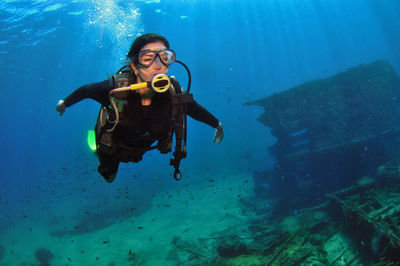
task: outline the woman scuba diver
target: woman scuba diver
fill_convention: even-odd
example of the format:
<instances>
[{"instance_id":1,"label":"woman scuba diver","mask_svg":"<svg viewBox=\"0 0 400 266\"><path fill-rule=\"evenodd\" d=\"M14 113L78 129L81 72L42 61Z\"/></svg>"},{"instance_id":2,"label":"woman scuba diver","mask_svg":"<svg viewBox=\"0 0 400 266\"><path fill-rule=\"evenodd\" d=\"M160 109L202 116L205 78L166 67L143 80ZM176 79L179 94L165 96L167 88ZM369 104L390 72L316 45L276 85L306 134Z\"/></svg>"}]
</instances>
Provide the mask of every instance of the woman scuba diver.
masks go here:
<instances>
[{"instance_id":1,"label":"woman scuba diver","mask_svg":"<svg viewBox=\"0 0 400 266\"><path fill-rule=\"evenodd\" d=\"M195 101L190 93L190 73L186 65L176 59L175 51L171 50L167 39L160 35L151 33L139 36L134 41L126 57L130 60L130 64L124 67L115 75L107 80L82 86L56 105L56 110L62 115L65 109L86 98L92 99L102 104L95 129L96 141L96 151L99 161L98 171L108 183L115 179L120 162L139 162L146 151L156 148L164 154L172 151L173 136L175 135L175 141L176 145L171 162L175 169L174 178L178 181L182 176L179 170L180 160L186 156L186 115L215 128L214 142L219 143L224 135L221 123L209 112ZM189 83L187 92L182 92L180 85L173 77L167 78L169 67L174 61L182 64L189 73Z\"/></svg>"}]
</instances>

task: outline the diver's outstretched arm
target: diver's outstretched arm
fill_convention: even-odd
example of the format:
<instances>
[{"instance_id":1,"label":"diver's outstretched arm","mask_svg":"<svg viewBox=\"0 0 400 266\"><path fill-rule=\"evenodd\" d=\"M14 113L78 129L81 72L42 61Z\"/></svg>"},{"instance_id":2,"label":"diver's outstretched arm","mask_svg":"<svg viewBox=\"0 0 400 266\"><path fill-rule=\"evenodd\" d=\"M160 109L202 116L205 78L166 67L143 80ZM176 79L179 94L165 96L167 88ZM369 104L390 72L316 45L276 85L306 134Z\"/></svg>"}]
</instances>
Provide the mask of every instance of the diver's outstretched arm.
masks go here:
<instances>
[{"instance_id":1,"label":"diver's outstretched arm","mask_svg":"<svg viewBox=\"0 0 400 266\"><path fill-rule=\"evenodd\" d=\"M108 94L110 90L114 89L114 82L112 78L101 82L97 82L89 84L82 86L76 90L63 100L59 100L56 107L57 112L61 115L65 112L66 108L71 106L80 101L87 98L92 99L96 101L105 106L107 106L110 104Z\"/></svg>"},{"instance_id":2,"label":"diver's outstretched arm","mask_svg":"<svg viewBox=\"0 0 400 266\"><path fill-rule=\"evenodd\" d=\"M191 117L196 120L207 124L216 129L213 141L218 144L223 140L224 134L221 122L208 111L203 107L195 101L194 101L187 103L187 114Z\"/></svg>"}]
</instances>

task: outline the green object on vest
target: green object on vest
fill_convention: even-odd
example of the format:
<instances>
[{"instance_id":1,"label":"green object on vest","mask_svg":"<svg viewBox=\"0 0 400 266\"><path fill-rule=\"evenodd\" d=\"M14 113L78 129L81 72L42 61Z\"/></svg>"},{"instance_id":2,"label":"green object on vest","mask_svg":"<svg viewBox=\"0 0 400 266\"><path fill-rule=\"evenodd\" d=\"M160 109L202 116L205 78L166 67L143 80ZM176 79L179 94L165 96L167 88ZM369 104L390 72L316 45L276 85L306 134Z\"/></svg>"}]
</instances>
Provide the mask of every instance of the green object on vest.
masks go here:
<instances>
[{"instance_id":1,"label":"green object on vest","mask_svg":"<svg viewBox=\"0 0 400 266\"><path fill-rule=\"evenodd\" d=\"M96 151L96 144L95 131L93 130L89 130L88 133L87 139L88 145L91 151L94 152Z\"/></svg>"}]
</instances>

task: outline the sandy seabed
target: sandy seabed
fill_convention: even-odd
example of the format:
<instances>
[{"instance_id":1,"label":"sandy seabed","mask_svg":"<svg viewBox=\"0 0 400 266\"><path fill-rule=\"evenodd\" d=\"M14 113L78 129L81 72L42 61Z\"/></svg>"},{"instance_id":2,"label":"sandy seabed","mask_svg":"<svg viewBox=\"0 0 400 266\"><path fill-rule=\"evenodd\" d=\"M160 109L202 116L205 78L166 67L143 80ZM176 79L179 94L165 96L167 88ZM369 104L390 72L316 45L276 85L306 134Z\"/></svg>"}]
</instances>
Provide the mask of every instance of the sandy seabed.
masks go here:
<instances>
[{"instance_id":1,"label":"sandy seabed","mask_svg":"<svg viewBox=\"0 0 400 266\"><path fill-rule=\"evenodd\" d=\"M251 195L253 187L252 179L249 173L241 173L236 176L226 175L220 178L215 175L212 180L206 180L195 185L191 185L185 190L168 191L169 197L162 193L154 195L151 206L140 214L125 217L106 227L86 233L71 235L53 236L49 233L53 230L44 216L43 223L34 223L30 220L12 225L13 228L2 233L1 242L6 251L0 262L0 265L39 265L39 261L35 257L35 251L39 248L48 248L55 257L48 262L52 265L177 265L176 256L171 255L177 248L176 241L178 240L182 243L198 243L198 239L212 239L216 234L233 227L243 232L247 230L246 223L248 217L243 215L239 199ZM207 256L207 251L212 252L206 245L202 251L193 250L193 253L202 256Z\"/></svg>"}]
</instances>

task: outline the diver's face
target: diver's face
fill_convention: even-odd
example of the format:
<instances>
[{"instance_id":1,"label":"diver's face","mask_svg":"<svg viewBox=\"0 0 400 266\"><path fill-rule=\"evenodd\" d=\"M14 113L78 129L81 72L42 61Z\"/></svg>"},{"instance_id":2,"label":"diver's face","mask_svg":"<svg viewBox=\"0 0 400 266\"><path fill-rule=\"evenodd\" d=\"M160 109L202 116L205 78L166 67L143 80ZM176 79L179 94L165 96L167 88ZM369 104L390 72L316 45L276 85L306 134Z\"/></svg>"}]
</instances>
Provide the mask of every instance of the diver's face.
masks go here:
<instances>
[{"instance_id":1,"label":"diver's face","mask_svg":"<svg viewBox=\"0 0 400 266\"><path fill-rule=\"evenodd\" d=\"M153 77L157 74L167 74L168 72L168 66L165 65L161 62L159 57L156 57L153 63L147 68L141 67L140 66L136 67L132 62L131 65L132 69L136 72L139 72L138 79L139 82L146 82L151 81ZM166 49L166 48L163 42L159 41L155 42L154 42L146 44L141 50L141 51L146 50L159 50Z\"/></svg>"}]
</instances>

